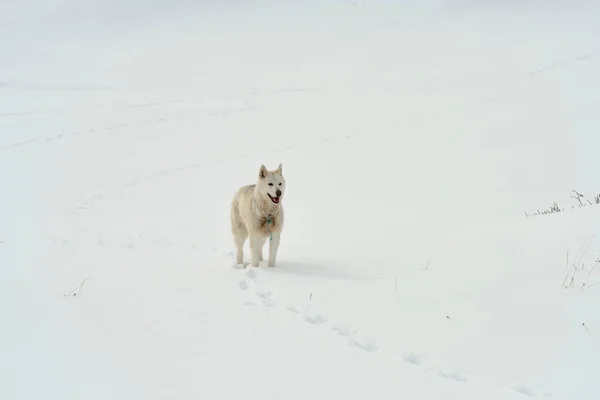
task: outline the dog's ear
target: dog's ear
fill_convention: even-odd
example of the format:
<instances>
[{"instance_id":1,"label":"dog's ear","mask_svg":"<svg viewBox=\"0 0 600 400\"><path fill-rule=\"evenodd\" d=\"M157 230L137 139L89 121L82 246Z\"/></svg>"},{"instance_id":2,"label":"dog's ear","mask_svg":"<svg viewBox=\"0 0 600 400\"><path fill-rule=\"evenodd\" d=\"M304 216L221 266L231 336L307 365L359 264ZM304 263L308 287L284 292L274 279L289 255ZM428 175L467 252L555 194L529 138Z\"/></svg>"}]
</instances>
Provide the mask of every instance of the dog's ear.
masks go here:
<instances>
[{"instance_id":1,"label":"dog's ear","mask_svg":"<svg viewBox=\"0 0 600 400\"><path fill-rule=\"evenodd\" d=\"M281 176L282 172L282 164L280 163L276 171L276 173L280 174Z\"/></svg>"},{"instance_id":2,"label":"dog's ear","mask_svg":"<svg viewBox=\"0 0 600 400\"><path fill-rule=\"evenodd\" d=\"M259 173L259 178L263 179L264 178L267 176L268 172L265 166L263 165L261 165Z\"/></svg>"}]
</instances>

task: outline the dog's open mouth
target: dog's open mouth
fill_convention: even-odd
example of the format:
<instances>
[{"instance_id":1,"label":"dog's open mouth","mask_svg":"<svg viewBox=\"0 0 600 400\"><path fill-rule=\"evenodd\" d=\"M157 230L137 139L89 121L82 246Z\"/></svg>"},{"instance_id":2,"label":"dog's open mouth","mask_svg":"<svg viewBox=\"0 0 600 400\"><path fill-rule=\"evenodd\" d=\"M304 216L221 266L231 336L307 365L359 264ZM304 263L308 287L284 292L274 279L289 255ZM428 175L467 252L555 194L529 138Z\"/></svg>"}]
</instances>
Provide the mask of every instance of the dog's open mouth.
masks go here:
<instances>
[{"instance_id":1,"label":"dog's open mouth","mask_svg":"<svg viewBox=\"0 0 600 400\"><path fill-rule=\"evenodd\" d=\"M270 198L274 204L275 202L277 205L280 201L280 197L279 196L275 197L274 197L267 193Z\"/></svg>"}]
</instances>

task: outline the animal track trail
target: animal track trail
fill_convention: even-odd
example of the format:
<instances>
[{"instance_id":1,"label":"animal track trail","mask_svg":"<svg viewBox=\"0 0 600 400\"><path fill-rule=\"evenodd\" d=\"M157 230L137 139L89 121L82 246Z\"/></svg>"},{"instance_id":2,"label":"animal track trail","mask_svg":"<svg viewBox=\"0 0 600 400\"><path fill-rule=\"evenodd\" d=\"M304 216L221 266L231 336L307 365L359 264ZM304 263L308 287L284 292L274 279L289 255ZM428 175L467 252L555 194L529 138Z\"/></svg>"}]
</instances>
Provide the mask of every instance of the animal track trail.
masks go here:
<instances>
[{"instance_id":1,"label":"animal track trail","mask_svg":"<svg viewBox=\"0 0 600 400\"><path fill-rule=\"evenodd\" d=\"M139 102L128 104L112 105L101 107L96 106L95 110L101 112L125 110L169 106L190 103L207 102L211 100L224 100L222 96L214 97L192 96L186 96L164 101L155 101ZM225 99L237 98L241 96L246 97L255 97L258 95L274 95L294 93L317 92L328 88L325 86L284 86L282 87L260 90L255 90L235 96L230 94L225 96ZM89 111L89 107L85 108L70 107L68 108L53 108L37 109L25 111L18 111L0 112L0 118L27 116L27 117L44 115L73 114ZM0 87L5 86L17 86L15 85L0 83ZM119 90L119 87L113 89Z\"/></svg>"},{"instance_id":2,"label":"animal track trail","mask_svg":"<svg viewBox=\"0 0 600 400\"><path fill-rule=\"evenodd\" d=\"M256 297L260 299L264 307L271 307L275 306L275 301L274 301L272 293L269 291L255 291L254 293Z\"/></svg>"},{"instance_id":3,"label":"animal track trail","mask_svg":"<svg viewBox=\"0 0 600 400\"><path fill-rule=\"evenodd\" d=\"M467 376L457 371L453 370L440 369L438 370L437 371L437 376L443 378L453 380L457 382L464 383L469 383Z\"/></svg>"},{"instance_id":4,"label":"animal track trail","mask_svg":"<svg viewBox=\"0 0 600 400\"><path fill-rule=\"evenodd\" d=\"M175 100L139 103L107 106L103 107L97 107L96 110L101 112L134 109L145 108L163 106L167 106L173 104L178 104L197 101L201 98L195 96L193 97L180 98ZM81 113L82 112L89 111L89 108L78 108L73 107L69 108L40 109L27 111L18 111L4 112L0 113L0 117L16 117L25 116L29 117L34 116L48 115L67 114Z\"/></svg>"},{"instance_id":5,"label":"animal track trail","mask_svg":"<svg viewBox=\"0 0 600 400\"><path fill-rule=\"evenodd\" d=\"M58 230L53 233L50 238L54 242L63 245L68 245L75 242L88 244L103 247L109 249L118 248L134 250L135 249L159 249L167 251L174 250L184 252L195 252L202 248L200 244L184 240L179 240L163 237L157 237L139 234L116 234L111 232L93 231L86 229L69 229L65 230Z\"/></svg>"},{"instance_id":6,"label":"animal track trail","mask_svg":"<svg viewBox=\"0 0 600 400\"><path fill-rule=\"evenodd\" d=\"M359 330L348 325L337 324L333 322L330 314L313 305L301 306L293 304L281 307L292 314L299 317L299 320L319 328L323 327L331 333L336 335L348 345L365 352L376 352L381 349L373 340L360 334ZM236 264L235 256L235 252L231 251L226 253L230 260L230 266L241 271L241 278L237 282L238 288L245 294L251 293L252 298L243 300L242 305L247 306L252 306L261 305L266 308L277 307L277 303L275 300L275 294L272 290L262 288L259 277L262 272L263 267L256 268L248 266L243 269Z\"/></svg>"},{"instance_id":7,"label":"animal track trail","mask_svg":"<svg viewBox=\"0 0 600 400\"><path fill-rule=\"evenodd\" d=\"M309 311L302 314L305 321L311 324L316 325L320 325L325 323L328 322L329 318L327 315L317 312L311 312Z\"/></svg>"},{"instance_id":8,"label":"animal track trail","mask_svg":"<svg viewBox=\"0 0 600 400\"><path fill-rule=\"evenodd\" d=\"M247 282L243 280L242 280L240 281L239 282L239 286L241 290L245 291L249 290L249 286Z\"/></svg>"},{"instance_id":9,"label":"animal track trail","mask_svg":"<svg viewBox=\"0 0 600 400\"><path fill-rule=\"evenodd\" d=\"M420 370L426 376L432 379L440 379L449 381L467 388L471 385L493 387L497 388L503 386L487 380L482 379L475 375L465 373L442 362L432 359L420 353L403 353L399 361L411 364L415 368ZM536 398L549 399L555 395L550 391L531 384L518 384L516 385L502 387L506 392Z\"/></svg>"},{"instance_id":10,"label":"animal track trail","mask_svg":"<svg viewBox=\"0 0 600 400\"><path fill-rule=\"evenodd\" d=\"M99 134L105 132L111 133L134 126L142 126L150 124L158 124L168 122L177 121L201 117L212 117L229 115L244 112L250 109L250 106L245 106L240 108L228 109L217 111L199 111L192 113L169 118L163 117L153 118L136 122L124 122L103 127L98 127L80 130L67 133L59 133L38 138L32 138L16 142L0 144L0 153L8 149L12 148L28 146L45 142L52 142L59 141L84 135Z\"/></svg>"},{"instance_id":11,"label":"animal track trail","mask_svg":"<svg viewBox=\"0 0 600 400\"><path fill-rule=\"evenodd\" d=\"M402 359L407 362L416 366L421 364L423 362L423 358L422 355L417 354L413 353L407 353L409 354L404 354L402 355Z\"/></svg>"},{"instance_id":12,"label":"animal track trail","mask_svg":"<svg viewBox=\"0 0 600 400\"><path fill-rule=\"evenodd\" d=\"M457 382L463 384L469 383L473 380L469 376L455 369L450 368L442 363L436 361L430 360L422 354L412 353L406 353L401 355L401 361L410 364L414 367L422 370L425 376L433 378L445 379Z\"/></svg>"},{"instance_id":13,"label":"animal track trail","mask_svg":"<svg viewBox=\"0 0 600 400\"><path fill-rule=\"evenodd\" d=\"M262 307L266 309L277 308L288 312L300 323L306 323L317 329L322 330L324 334L331 334L336 336L344 343L357 351L369 354L378 354L383 357L395 361L399 367L403 365L409 368L413 368L421 374L431 379L442 380L465 390L470 390L471 385L481 385L498 388L500 386L493 382L480 379L475 376L465 373L446 364L429 358L423 354L414 352L398 353L387 351L374 340L361 332L354 324L341 323L332 315L313 303L303 304L288 301L281 305L276 299L276 292L262 284L261 276L268 273L269 269L265 267L254 268L249 266L243 267L237 266L235 262L235 251L230 251L224 253L230 260L231 266L239 271L237 284L244 297L241 306ZM517 385L503 388L509 393L534 398L550 398L549 392L536 389L530 385Z\"/></svg>"}]
</instances>

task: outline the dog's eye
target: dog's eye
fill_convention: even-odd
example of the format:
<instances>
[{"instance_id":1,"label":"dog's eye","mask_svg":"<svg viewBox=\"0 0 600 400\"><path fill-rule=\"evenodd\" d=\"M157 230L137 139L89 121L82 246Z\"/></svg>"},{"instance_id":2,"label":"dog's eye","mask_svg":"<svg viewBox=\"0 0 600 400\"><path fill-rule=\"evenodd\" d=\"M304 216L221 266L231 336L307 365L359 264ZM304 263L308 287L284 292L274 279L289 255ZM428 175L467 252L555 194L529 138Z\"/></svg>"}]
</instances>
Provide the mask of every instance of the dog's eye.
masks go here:
<instances>
[{"instance_id":1,"label":"dog's eye","mask_svg":"<svg viewBox=\"0 0 600 400\"><path fill-rule=\"evenodd\" d=\"M269 183L269 186L273 186L273 183Z\"/></svg>"},{"instance_id":2,"label":"dog's eye","mask_svg":"<svg viewBox=\"0 0 600 400\"><path fill-rule=\"evenodd\" d=\"M279 183L279 187L280 186L283 184Z\"/></svg>"}]
</instances>

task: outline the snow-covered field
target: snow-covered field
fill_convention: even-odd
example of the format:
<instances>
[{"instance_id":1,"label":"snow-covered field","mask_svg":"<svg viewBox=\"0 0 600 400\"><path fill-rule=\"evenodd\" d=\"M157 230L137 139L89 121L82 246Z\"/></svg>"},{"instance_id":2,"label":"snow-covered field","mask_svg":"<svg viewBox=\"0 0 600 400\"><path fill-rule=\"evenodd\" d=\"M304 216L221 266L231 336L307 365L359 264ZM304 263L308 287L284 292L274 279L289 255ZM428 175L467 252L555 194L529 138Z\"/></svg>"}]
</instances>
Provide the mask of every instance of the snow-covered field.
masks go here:
<instances>
[{"instance_id":1,"label":"snow-covered field","mask_svg":"<svg viewBox=\"0 0 600 400\"><path fill-rule=\"evenodd\" d=\"M574 188L592 198L600 192L598 169L600 89L600 5L593 1L295 1L35 1L0 3L0 400L210 399L594 399L600 397L600 205L579 206L569 195ZM236 269L229 227L229 203L237 187L254 182L261 163L273 170L281 161L287 181L286 222L276 268ZM551 215L525 216L550 207L555 200L565 211Z\"/></svg>"}]
</instances>

